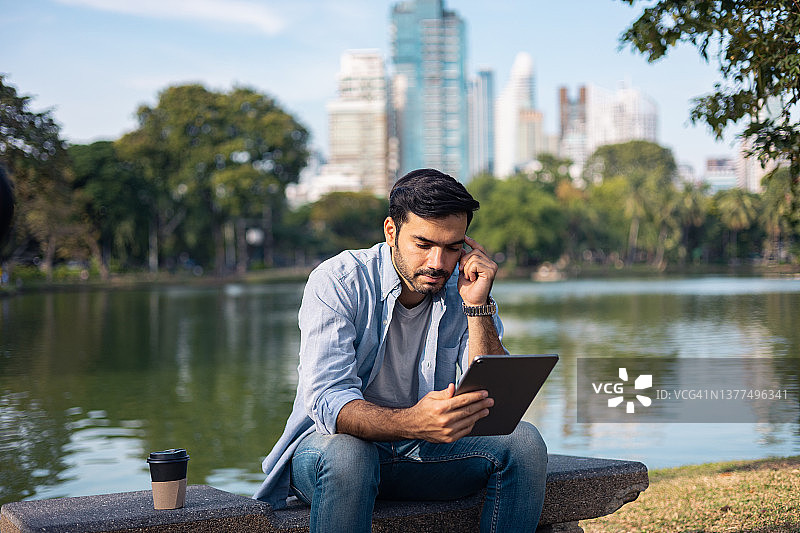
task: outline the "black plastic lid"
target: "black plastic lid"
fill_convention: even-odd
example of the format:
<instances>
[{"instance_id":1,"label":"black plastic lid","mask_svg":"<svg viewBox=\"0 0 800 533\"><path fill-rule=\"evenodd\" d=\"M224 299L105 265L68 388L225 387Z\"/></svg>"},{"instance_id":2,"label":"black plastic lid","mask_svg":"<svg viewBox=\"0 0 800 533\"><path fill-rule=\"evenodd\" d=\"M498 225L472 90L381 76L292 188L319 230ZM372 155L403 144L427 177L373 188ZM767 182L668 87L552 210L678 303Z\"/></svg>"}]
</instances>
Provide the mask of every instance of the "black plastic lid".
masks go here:
<instances>
[{"instance_id":1,"label":"black plastic lid","mask_svg":"<svg viewBox=\"0 0 800 533\"><path fill-rule=\"evenodd\" d=\"M151 452L147 460L148 463L166 463L188 461L189 457L185 449L170 449L162 451Z\"/></svg>"}]
</instances>

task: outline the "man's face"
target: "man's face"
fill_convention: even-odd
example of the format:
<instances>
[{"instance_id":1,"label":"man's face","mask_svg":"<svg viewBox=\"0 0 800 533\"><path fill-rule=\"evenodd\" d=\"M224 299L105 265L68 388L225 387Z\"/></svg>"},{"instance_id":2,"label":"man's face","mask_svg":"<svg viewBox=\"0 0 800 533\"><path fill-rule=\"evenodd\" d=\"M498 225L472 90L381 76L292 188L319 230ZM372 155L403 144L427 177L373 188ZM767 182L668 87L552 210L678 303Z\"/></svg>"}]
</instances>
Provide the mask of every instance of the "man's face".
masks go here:
<instances>
[{"instance_id":1,"label":"man's face","mask_svg":"<svg viewBox=\"0 0 800 533\"><path fill-rule=\"evenodd\" d=\"M460 259L467 225L467 214L458 214L436 219L424 219L410 212L407 220L399 230L390 216L385 220L384 227L387 244L392 247L392 255L395 267L403 282L403 292L401 303L418 303L427 294L433 294L441 290ZM404 295L406 302L402 301Z\"/></svg>"}]
</instances>

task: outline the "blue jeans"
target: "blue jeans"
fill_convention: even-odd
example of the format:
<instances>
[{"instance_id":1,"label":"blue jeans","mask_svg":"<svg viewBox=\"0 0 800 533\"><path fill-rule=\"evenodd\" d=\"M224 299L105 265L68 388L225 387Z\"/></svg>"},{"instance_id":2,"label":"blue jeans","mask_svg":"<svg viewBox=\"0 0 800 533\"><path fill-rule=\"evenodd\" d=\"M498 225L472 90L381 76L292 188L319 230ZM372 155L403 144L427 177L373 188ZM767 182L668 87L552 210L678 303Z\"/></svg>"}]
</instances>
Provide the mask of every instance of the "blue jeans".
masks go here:
<instances>
[{"instance_id":1,"label":"blue jeans","mask_svg":"<svg viewBox=\"0 0 800 533\"><path fill-rule=\"evenodd\" d=\"M345 434L323 435L315 432L303 439L294 453L291 463L291 488L300 499L311 505L310 530L315 533L340 531L349 533L370 532L375 498L398 500L444 500L461 498L486 488L486 495L481 516L480 531L485 532L504 532L535 531L543 505L546 480L547 450L538 430L528 422L521 422L512 434L504 436L466 437L450 444L435 444L420 440L405 440L390 442L370 442Z\"/></svg>"}]
</instances>

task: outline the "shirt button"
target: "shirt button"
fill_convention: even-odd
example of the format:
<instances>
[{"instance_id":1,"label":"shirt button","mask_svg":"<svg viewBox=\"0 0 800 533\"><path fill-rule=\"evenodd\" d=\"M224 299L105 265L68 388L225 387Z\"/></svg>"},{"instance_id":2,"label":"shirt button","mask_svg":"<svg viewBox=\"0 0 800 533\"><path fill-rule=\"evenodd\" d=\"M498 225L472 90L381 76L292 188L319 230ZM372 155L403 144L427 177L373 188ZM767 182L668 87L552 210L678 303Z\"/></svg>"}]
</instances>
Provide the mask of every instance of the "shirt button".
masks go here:
<instances>
[{"instance_id":1,"label":"shirt button","mask_svg":"<svg viewBox=\"0 0 800 533\"><path fill-rule=\"evenodd\" d=\"M431 367L431 362L429 361L426 362L426 367L429 368Z\"/></svg>"}]
</instances>

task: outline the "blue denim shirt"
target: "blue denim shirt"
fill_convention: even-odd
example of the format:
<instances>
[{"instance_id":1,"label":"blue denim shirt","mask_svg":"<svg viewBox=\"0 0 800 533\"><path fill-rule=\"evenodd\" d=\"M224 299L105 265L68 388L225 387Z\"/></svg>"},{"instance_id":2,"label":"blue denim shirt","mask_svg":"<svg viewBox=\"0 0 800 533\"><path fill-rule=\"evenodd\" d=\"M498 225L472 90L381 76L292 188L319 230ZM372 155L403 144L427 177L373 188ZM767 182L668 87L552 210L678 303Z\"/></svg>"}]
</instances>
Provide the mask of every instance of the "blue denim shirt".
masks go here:
<instances>
[{"instance_id":1,"label":"blue denim shirt","mask_svg":"<svg viewBox=\"0 0 800 533\"><path fill-rule=\"evenodd\" d=\"M305 288L299 315L301 336L298 386L293 408L282 435L261 465L267 477L253 497L268 503L275 509L284 508L289 492L289 463L300 439L314 431L324 434L335 434L338 413L347 402L363 398L363 392L380 370L385 352L385 339L396 301L402 291L400 279L392 263L389 246L382 243L365 250L346 251L324 262L311 273ZM431 391L444 389L457 380L457 373L468 366L468 340L467 321L462 309L462 300L457 289L457 267L442 291L434 295L429 328L426 334L425 348L418 366L419 399ZM502 325L496 313L493 320L502 339Z\"/></svg>"}]
</instances>

